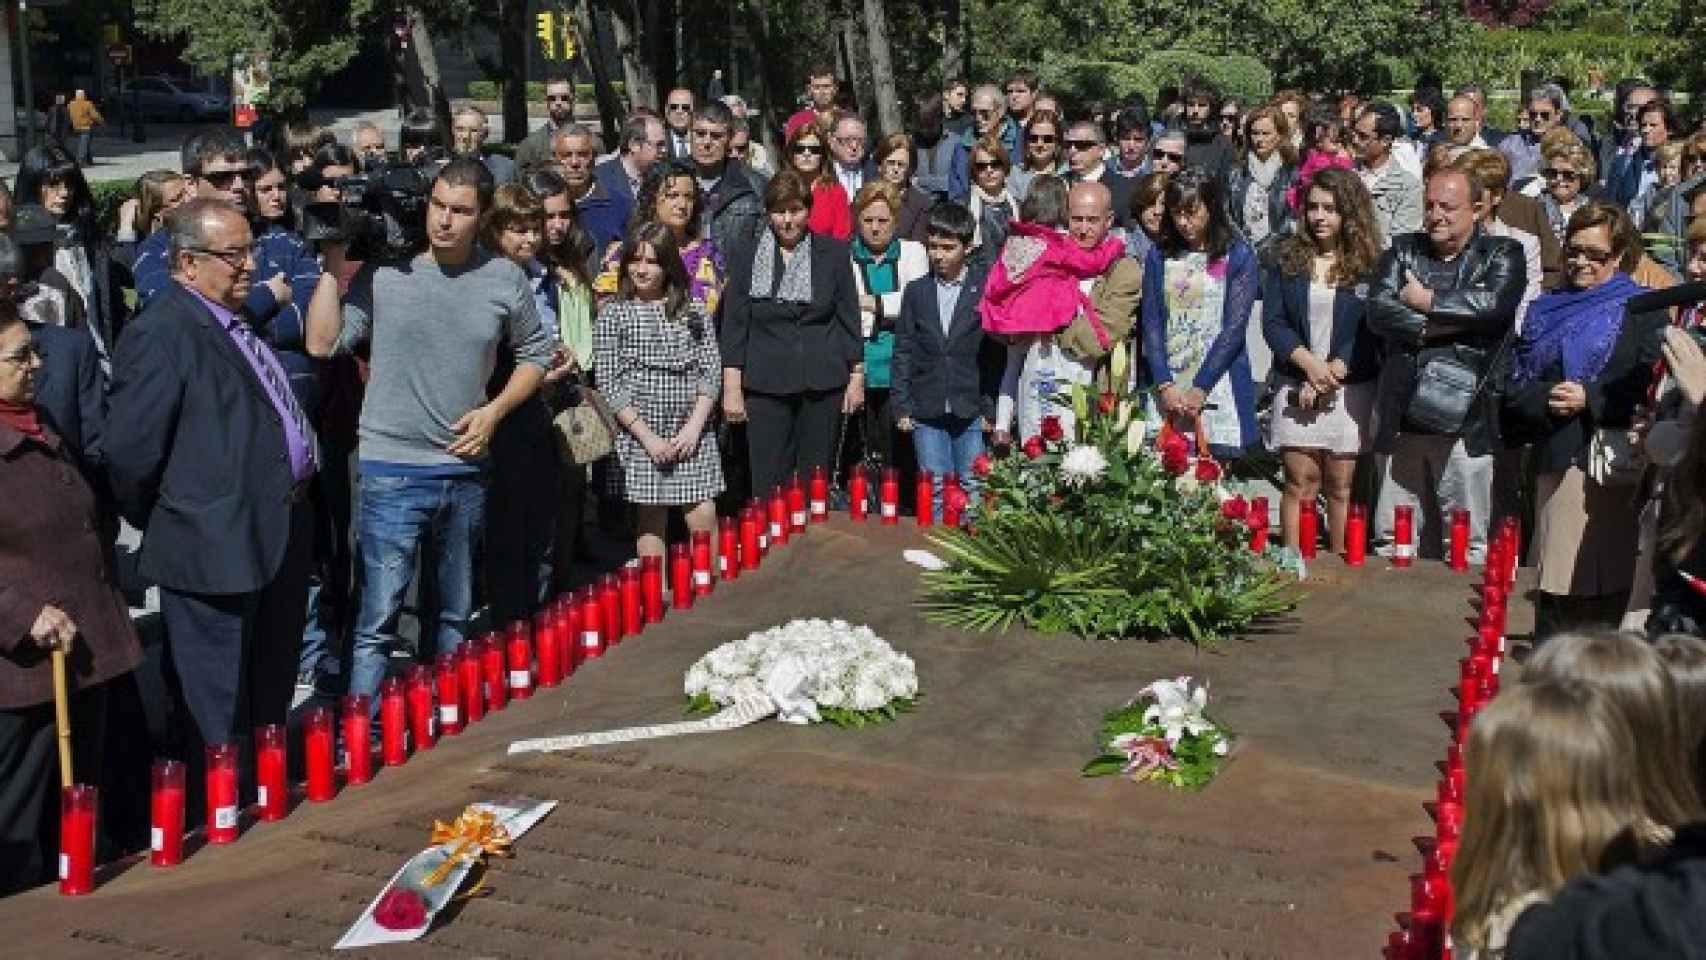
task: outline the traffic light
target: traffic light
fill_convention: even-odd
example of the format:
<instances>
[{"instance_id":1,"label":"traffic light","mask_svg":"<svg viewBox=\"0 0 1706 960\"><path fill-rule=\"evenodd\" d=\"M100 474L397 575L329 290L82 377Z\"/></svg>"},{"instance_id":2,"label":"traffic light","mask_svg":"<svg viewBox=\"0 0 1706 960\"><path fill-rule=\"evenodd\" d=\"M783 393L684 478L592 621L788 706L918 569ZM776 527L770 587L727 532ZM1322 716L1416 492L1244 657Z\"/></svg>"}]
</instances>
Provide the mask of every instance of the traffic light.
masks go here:
<instances>
[{"instance_id":1,"label":"traffic light","mask_svg":"<svg viewBox=\"0 0 1706 960\"><path fill-rule=\"evenodd\" d=\"M540 39L544 58L548 60L556 59L556 32L554 22L556 14L552 12L541 12L536 15L536 36Z\"/></svg>"}]
</instances>

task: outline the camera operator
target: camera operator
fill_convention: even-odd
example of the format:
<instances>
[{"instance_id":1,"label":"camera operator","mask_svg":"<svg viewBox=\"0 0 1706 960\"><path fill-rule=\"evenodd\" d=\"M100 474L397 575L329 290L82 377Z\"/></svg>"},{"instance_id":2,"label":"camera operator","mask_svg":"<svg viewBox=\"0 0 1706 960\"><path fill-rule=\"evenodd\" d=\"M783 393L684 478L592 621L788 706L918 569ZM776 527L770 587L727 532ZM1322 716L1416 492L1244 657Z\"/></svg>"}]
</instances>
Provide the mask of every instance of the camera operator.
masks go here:
<instances>
[{"instance_id":1,"label":"camera operator","mask_svg":"<svg viewBox=\"0 0 1706 960\"><path fill-rule=\"evenodd\" d=\"M421 560L437 572L438 610L421 610L423 623L437 623L436 636L422 636L422 655L450 649L465 636L472 610L473 550L483 529L487 458L496 425L537 391L551 360L550 341L540 326L531 285L517 264L479 249L476 242L481 220L492 204L494 185L489 171L476 158L462 157L449 162L431 183L426 218L427 249L401 262L364 264L339 312L328 298L317 298L310 313L308 347L313 356L325 357L370 343L372 369L359 421L359 544L363 576L349 692L374 695L382 680L400 606L424 541L431 554ZM500 344L513 349L517 366L495 398L487 400L486 383L495 368ZM321 279L322 289L335 282L329 275Z\"/></svg>"},{"instance_id":2,"label":"camera operator","mask_svg":"<svg viewBox=\"0 0 1706 960\"><path fill-rule=\"evenodd\" d=\"M254 277L259 281L253 284L239 312L279 355L298 403L312 420L317 402L314 368L304 349L304 310L319 278L318 266L304 244L287 231L257 235ZM219 127L196 136L184 147L185 171L196 197L227 200L252 221L257 216L251 191L258 177L241 134L229 127ZM168 255L168 230L164 225L149 236L139 248L134 270L138 313L171 286Z\"/></svg>"}]
</instances>

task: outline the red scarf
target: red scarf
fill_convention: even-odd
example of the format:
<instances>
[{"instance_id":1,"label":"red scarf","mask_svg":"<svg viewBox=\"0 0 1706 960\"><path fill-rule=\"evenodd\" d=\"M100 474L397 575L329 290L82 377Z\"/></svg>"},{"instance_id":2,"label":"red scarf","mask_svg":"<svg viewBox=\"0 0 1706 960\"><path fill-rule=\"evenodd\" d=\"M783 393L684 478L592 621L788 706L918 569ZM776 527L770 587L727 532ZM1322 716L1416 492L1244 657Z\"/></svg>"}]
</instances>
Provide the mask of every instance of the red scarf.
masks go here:
<instances>
[{"instance_id":1,"label":"red scarf","mask_svg":"<svg viewBox=\"0 0 1706 960\"><path fill-rule=\"evenodd\" d=\"M33 403L23 403L12 401L0 400L0 424L10 427L26 436L39 442L45 439L42 426Z\"/></svg>"}]
</instances>

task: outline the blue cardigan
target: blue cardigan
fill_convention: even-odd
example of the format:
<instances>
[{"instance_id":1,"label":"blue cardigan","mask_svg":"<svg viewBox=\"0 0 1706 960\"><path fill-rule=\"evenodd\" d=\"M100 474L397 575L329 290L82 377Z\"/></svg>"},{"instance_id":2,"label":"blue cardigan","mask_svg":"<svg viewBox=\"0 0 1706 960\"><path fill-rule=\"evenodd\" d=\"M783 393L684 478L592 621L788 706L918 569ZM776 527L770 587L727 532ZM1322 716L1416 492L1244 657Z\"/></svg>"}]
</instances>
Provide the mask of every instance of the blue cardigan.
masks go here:
<instances>
[{"instance_id":1,"label":"blue cardigan","mask_svg":"<svg viewBox=\"0 0 1706 960\"><path fill-rule=\"evenodd\" d=\"M1296 378L1303 379L1302 372L1288 359L1298 346L1312 350L1310 316L1310 278L1285 276L1277 266L1265 270L1263 280L1263 334L1274 355L1274 364ZM1347 383L1358 383L1376 379L1380 369L1380 340L1373 335L1366 322L1367 288L1365 283L1354 289L1342 287L1335 289L1332 335L1326 358L1343 360L1348 370Z\"/></svg>"},{"instance_id":2,"label":"blue cardigan","mask_svg":"<svg viewBox=\"0 0 1706 960\"><path fill-rule=\"evenodd\" d=\"M1259 269L1252 249L1242 241L1234 241L1228 252L1222 328L1212 343L1191 385L1207 393L1224 377L1228 377L1240 420L1241 447L1249 448L1258 442L1254 390L1246 343L1249 316L1260 291ZM1166 258L1158 245L1150 250L1145 263L1141 312L1144 357L1151 387L1175 380L1166 349L1168 320L1165 290ZM1216 456L1238 457L1243 450L1215 449Z\"/></svg>"}]
</instances>

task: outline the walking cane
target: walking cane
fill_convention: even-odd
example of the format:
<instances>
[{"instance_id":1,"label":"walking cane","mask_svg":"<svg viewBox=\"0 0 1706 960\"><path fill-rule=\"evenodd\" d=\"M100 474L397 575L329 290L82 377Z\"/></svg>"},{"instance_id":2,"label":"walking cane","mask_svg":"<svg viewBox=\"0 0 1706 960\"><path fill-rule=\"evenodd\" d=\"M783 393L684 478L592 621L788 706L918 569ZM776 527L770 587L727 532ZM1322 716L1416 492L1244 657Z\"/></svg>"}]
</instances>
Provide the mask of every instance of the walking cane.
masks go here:
<instances>
[{"instance_id":1,"label":"walking cane","mask_svg":"<svg viewBox=\"0 0 1706 960\"><path fill-rule=\"evenodd\" d=\"M51 653L59 756L62 787L71 786L74 781L72 763L71 735L66 669L66 652L57 646Z\"/></svg>"}]
</instances>

